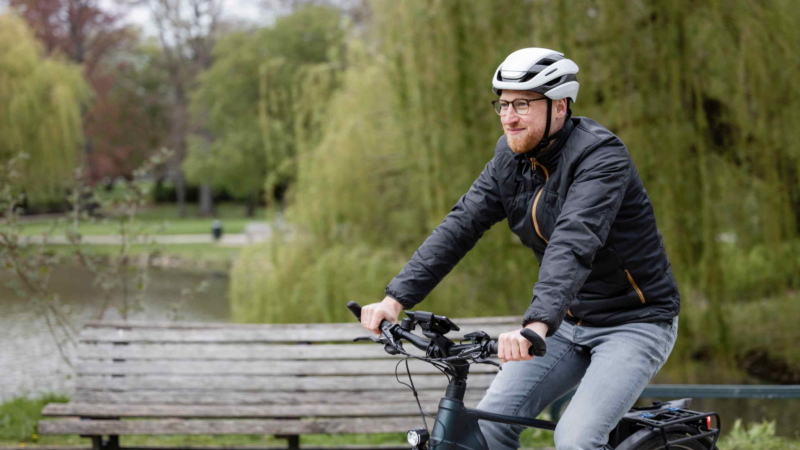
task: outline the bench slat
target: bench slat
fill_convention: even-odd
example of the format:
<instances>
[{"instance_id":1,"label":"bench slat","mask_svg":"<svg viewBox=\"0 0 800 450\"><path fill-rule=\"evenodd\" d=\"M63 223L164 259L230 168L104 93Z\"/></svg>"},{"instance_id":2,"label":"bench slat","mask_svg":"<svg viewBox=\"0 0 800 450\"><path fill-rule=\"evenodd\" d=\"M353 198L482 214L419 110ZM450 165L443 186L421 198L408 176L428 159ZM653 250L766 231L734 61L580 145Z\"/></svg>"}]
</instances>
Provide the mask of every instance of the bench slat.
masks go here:
<instances>
[{"instance_id":1,"label":"bench slat","mask_svg":"<svg viewBox=\"0 0 800 450\"><path fill-rule=\"evenodd\" d=\"M168 329L249 329L260 328L277 330L289 327L304 328L327 327L337 327L342 323L312 323L276 324L252 324L207 322L159 322L137 321L106 320L104 321L89 321L83 326L93 328L121 328ZM495 324L522 323L522 316L499 316L497 317L450 318L457 325Z\"/></svg>"},{"instance_id":2,"label":"bench slat","mask_svg":"<svg viewBox=\"0 0 800 450\"><path fill-rule=\"evenodd\" d=\"M373 401L368 403L349 405L310 404L306 405L231 406L221 405L143 405L80 403L52 403L46 406L42 412L42 416L77 416L95 418L154 418L158 417L173 418L292 418L315 417L373 417L413 415L419 415L418 405L413 401L404 403L388 404ZM423 403L423 410L427 413L436 414L438 404L434 402Z\"/></svg>"},{"instance_id":3,"label":"bench slat","mask_svg":"<svg viewBox=\"0 0 800 450\"><path fill-rule=\"evenodd\" d=\"M133 361L104 362L86 361L77 364L76 371L79 375L142 375L147 374L176 375L180 374L191 375L394 375L397 364L396 360L348 361L326 361L321 363L316 361L235 361L231 362L217 361ZM410 360L409 364L412 374L435 374L440 372L432 365L416 360ZM498 368L485 364L473 365L470 373L496 373ZM404 372L404 364L399 371Z\"/></svg>"},{"instance_id":4,"label":"bench slat","mask_svg":"<svg viewBox=\"0 0 800 450\"><path fill-rule=\"evenodd\" d=\"M250 435L269 434L298 435L303 434L349 433L370 434L381 433L404 432L422 425L421 417L390 417L377 419L357 418L306 421L296 420L196 420L164 419L156 421L143 420L131 421L101 420L75 420L65 419L40 421L38 429L41 435L66 434L95 435L213 435L242 434Z\"/></svg>"},{"instance_id":5,"label":"bench slat","mask_svg":"<svg viewBox=\"0 0 800 450\"><path fill-rule=\"evenodd\" d=\"M348 392L344 391L326 392L247 392L225 391L153 391L149 390L120 392L106 391L96 391L77 389L73 398L73 402L84 403L144 404L205 405L265 405L322 404L337 405L373 403L378 401L388 404L416 403L411 391L374 391ZM444 391L418 391L421 403L437 403L444 395ZM485 393L484 389L467 390L464 403L475 407Z\"/></svg>"},{"instance_id":6,"label":"bench slat","mask_svg":"<svg viewBox=\"0 0 800 450\"><path fill-rule=\"evenodd\" d=\"M207 329L154 329L134 328L130 329L116 328L84 328L80 335L80 340L84 342L121 342L182 343L194 342L203 343L270 343L303 342L352 342L353 338L365 335L367 331L358 323L342 324L328 329L312 328L288 328L282 331L260 328L236 329L217 328ZM500 334L520 327L520 323L512 324L495 324L478 327L464 327L461 331L449 333L448 337L454 340L462 339L464 334L480 330L495 338Z\"/></svg>"},{"instance_id":7,"label":"bench slat","mask_svg":"<svg viewBox=\"0 0 800 450\"><path fill-rule=\"evenodd\" d=\"M384 376L328 377L257 377L235 376L148 376L113 377L107 376L78 376L77 388L87 390L105 390L122 391L145 390L175 391L192 390L249 391L329 391L396 390L409 391L408 387L398 383L394 375ZM431 390L438 389L444 392L448 382L443 375L416 375L412 374L416 390ZM478 374L469 376L469 388L487 389L496 375L493 374ZM402 372L401 381L408 383L407 376Z\"/></svg>"},{"instance_id":8,"label":"bench slat","mask_svg":"<svg viewBox=\"0 0 800 450\"><path fill-rule=\"evenodd\" d=\"M181 344L162 344L134 343L123 345L117 345L109 343L82 343L77 351L80 359L122 359L201 360L305 360L356 359L397 359L397 357L387 354L382 346L371 344L355 345L351 344L301 345L294 344L288 345L255 343L251 344L199 344L195 343ZM410 353L422 356L423 352L411 346L406 346Z\"/></svg>"}]
</instances>

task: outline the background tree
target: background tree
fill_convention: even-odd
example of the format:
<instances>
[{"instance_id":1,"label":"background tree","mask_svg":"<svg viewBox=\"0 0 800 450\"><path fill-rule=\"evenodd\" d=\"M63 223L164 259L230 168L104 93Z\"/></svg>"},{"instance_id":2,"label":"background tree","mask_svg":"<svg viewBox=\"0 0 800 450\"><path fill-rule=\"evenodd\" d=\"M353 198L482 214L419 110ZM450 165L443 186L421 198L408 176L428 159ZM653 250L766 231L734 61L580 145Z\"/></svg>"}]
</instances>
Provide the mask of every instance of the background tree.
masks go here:
<instances>
[{"instance_id":1,"label":"background tree","mask_svg":"<svg viewBox=\"0 0 800 450\"><path fill-rule=\"evenodd\" d=\"M170 147L175 150L175 157L172 163L172 168L175 174L179 216L185 216L186 189L182 162L187 153L189 133L193 133L208 137L207 132L201 129L193 130L189 110L189 94L200 72L210 67L212 62L212 50L220 32L220 20L222 13L222 0L143 0L135 2L149 8L155 22L164 62L169 77L174 104L171 115ZM201 215L212 215L213 211L211 184L205 180L201 185L200 194L200 207Z\"/></svg>"},{"instance_id":2,"label":"background tree","mask_svg":"<svg viewBox=\"0 0 800 450\"><path fill-rule=\"evenodd\" d=\"M78 66L46 56L44 50L22 19L13 14L2 14L0 18L0 137L0 160L6 161L23 151L31 156L19 169L23 174L21 179L30 205L42 205L63 200L66 187L71 186L72 172L78 163L83 139L81 128L81 106L89 99L90 93Z\"/></svg>"},{"instance_id":3,"label":"background tree","mask_svg":"<svg viewBox=\"0 0 800 450\"><path fill-rule=\"evenodd\" d=\"M172 104L169 74L164 70L163 55L157 43L147 41L135 46L118 49L113 60L98 69L104 75L93 78L96 96L91 115L94 119L86 127L87 135L92 138L93 152L90 159L91 181L120 177L132 180L134 170L144 163L148 157L165 144L170 133Z\"/></svg>"},{"instance_id":4,"label":"background tree","mask_svg":"<svg viewBox=\"0 0 800 450\"><path fill-rule=\"evenodd\" d=\"M121 149L110 145L108 139L95 142L94 138L98 131L118 129L129 124L115 122L116 115L108 115L111 91L115 88L114 61L121 51L134 46L139 39L134 30L121 24L122 13L113 13L101 6L99 0L9 0L9 5L26 20L50 55L63 55L82 66L84 75L94 92L93 101L83 109L84 129L84 150L90 178L96 180L112 174L102 173L98 163L109 156L119 153ZM121 102L114 107L124 110L128 105ZM128 134L135 139L140 134L133 132ZM127 178L132 175L127 171Z\"/></svg>"},{"instance_id":5,"label":"background tree","mask_svg":"<svg viewBox=\"0 0 800 450\"><path fill-rule=\"evenodd\" d=\"M213 185L248 201L248 216L253 214L259 191L265 191L271 194L294 179L296 147L295 125L307 126L296 122L292 110L294 102L309 101L316 113L324 113L326 100L335 89L335 84L323 84L324 89L320 97L304 99L301 92L308 90L308 74L312 72L327 72L339 70L343 33L338 10L330 7L305 7L290 15L278 19L274 27L248 32L234 33L222 39L214 50L214 65L198 77L198 88L192 98L193 117L198 121L206 121L211 140L195 134L190 141L189 154L183 166L189 181L211 180ZM301 133L305 139L313 130L304 129Z\"/></svg>"},{"instance_id":6,"label":"background tree","mask_svg":"<svg viewBox=\"0 0 800 450\"><path fill-rule=\"evenodd\" d=\"M26 20L44 46L48 54L59 53L84 66L86 75L90 80L101 61L110 54L122 43L130 40L132 31L119 23L120 15L111 13L101 7L99 0L9 0L9 5Z\"/></svg>"}]
</instances>

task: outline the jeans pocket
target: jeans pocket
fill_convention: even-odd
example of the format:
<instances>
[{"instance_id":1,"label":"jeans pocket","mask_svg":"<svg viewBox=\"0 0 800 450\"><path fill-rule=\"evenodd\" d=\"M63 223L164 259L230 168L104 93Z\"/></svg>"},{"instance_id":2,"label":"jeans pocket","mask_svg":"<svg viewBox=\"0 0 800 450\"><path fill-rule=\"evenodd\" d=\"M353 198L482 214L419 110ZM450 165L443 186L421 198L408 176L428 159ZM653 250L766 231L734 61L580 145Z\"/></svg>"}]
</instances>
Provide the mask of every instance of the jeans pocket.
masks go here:
<instances>
[{"instance_id":1,"label":"jeans pocket","mask_svg":"<svg viewBox=\"0 0 800 450\"><path fill-rule=\"evenodd\" d=\"M664 323L666 327L666 332L663 336L663 359L661 363L663 365L666 361L671 353L677 339L678 321L677 315L672 321Z\"/></svg>"}]
</instances>

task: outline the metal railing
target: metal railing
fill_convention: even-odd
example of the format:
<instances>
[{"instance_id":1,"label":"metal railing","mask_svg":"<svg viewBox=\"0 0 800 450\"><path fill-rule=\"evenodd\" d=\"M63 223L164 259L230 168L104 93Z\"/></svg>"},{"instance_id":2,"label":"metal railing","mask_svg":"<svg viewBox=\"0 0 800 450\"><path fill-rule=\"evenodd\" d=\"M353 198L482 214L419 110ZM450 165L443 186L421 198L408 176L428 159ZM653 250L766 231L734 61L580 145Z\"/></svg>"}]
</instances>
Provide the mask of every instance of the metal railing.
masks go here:
<instances>
[{"instance_id":1,"label":"metal railing","mask_svg":"<svg viewBox=\"0 0 800 450\"><path fill-rule=\"evenodd\" d=\"M639 397L655 398L681 398L685 397L698 398L724 398L728 399L747 398L770 399L800 399L800 385L702 385L667 384L663 385L648 385ZM552 403L550 411L553 420L557 421L564 406L575 394L575 389Z\"/></svg>"}]
</instances>

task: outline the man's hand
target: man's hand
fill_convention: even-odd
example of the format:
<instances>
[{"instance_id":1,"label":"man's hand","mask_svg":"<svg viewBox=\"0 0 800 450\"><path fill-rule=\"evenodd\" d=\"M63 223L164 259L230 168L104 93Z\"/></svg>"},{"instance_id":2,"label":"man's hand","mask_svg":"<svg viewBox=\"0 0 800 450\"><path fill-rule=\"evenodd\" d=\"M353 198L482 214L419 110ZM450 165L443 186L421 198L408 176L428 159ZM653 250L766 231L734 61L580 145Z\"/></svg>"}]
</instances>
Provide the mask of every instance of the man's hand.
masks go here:
<instances>
[{"instance_id":1,"label":"man's hand","mask_svg":"<svg viewBox=\"0 0 800 450\"><path fill-rule=\"evenodd\" d=\"M524 337L520 334L521 329L510 332L501 334L498 339L498 352L497 356L504 362L513 361L530 360L534 357L528 354L531 343ZM548 330L548 326L541 322L532 322L525 327L535 332L544 339Z\"/></svg>"},{"instance_id":2,"label":"man's hand","mask_svg":"<svg viewBox=\"0 0 800 450\"><path fill-rule=\"evenodd\" d=\"M393 323L397 323L399 314L403 309L403 305L392 298L387 296L379 303L375 303L362 307L361 314L361 322L364 327L376 334L380 335L379 325L383 319L387 320Z\"/></svg>"}]
</instances>

